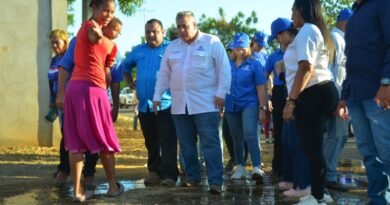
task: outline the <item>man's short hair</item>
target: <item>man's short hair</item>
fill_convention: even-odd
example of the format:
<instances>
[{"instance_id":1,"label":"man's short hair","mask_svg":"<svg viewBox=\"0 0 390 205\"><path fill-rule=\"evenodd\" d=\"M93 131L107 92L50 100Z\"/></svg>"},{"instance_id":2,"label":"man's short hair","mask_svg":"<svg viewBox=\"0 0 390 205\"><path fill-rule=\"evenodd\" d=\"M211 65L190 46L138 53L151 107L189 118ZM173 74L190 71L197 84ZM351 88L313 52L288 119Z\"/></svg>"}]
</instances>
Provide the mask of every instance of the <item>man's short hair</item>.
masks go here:
<instances>
[{"instance_id":1,"label":"man's short hair","mask_svg":"<svg viewBox=\"0 0 390 205\"><path fill-rule=\"evenodd\" d=\"M161 21L157 19L153 19L155 18L148 20L145 25L146 27L146 25L156 23L160 25L161 29L163 29L163 25Z\"/></svg>"},{"instance_id":2,"label":"man's short hair","mask_svg":"<svg viewBox=\"0 0 390 205\"><path fill-rule=\"evenodd\" d=\"M176 20L182 19L184 17L189 16L195 19L195 17L192 11L180 11L182 12L178 12L176 16Z\"/></svg>"}]
</instances>

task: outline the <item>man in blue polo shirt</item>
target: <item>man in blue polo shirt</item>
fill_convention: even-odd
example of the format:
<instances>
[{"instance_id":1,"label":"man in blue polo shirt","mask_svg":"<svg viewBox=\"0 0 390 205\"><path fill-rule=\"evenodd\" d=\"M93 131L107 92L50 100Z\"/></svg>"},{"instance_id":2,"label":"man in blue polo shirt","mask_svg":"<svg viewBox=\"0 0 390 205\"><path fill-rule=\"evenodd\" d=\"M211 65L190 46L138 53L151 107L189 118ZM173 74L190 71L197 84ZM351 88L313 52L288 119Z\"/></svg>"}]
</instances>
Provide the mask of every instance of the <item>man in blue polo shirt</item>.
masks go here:
<instances>
[{"instance_id":1,"label":"man in blue polo shirt","mask_svg":"<svg viewBox=\"0 0 390 205\"><path fill-rule=\"evenodd\" d=\"M169 43L163 39L165 31L161 22L156 19L150 19L145 25L145 36L147 43L138 45L131 51L123 62L121 66L124 72L124 76L130 87L135 87L139 103L138 107L140 124L145 140L145 144L148 151L148 164L149 176L143 181L147 185L153 185L158 184L171 187L176 185L176 181L178 176L177 161L177 140L175 130L170 111L171 103L171 98L170 93L166 92L162 95L161 105L160 110L157 110L157 115L154 114L153 105L153 98L155 86L160 67L160 63L165 50ZM134 67L136 67L136 81L134 81L131 74Z\"/></svg>"},{"instance_id":2,"label":"man in blue polo shirt","mask_svg":"<svg viewBox=\"0 0 390 205\"><path fill-rule=\"evenodd\" d=\"M390 128L390 15L390 0L356 0L353 13L347 24L345 35L346 45L345 53L347 57L346 68L347 73L342 90L342 100L339 104L339 112L341 117L347 118L349 113L355 133L357 146L359 151L363 156L363 160L369 184L367 194L371 200L370 204L374 204L378 205L390 203ZM346 106L349 108L347 113Z\"/></svg>"}]
</instances>

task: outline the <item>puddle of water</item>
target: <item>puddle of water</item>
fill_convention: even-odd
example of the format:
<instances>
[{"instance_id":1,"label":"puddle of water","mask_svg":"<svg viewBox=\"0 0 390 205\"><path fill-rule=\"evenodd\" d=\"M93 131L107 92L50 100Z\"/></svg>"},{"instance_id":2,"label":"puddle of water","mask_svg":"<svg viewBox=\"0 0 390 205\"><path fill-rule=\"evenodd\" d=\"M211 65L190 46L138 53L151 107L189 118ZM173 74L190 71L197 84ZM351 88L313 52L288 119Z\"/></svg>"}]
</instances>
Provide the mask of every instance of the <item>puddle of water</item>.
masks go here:
<instances>
[{"instance_id":1,"label":"puddle of water","mask_svg":"<svg viewBox=\"0 0 390 205\"><path fill-rule=\"evenodd\" d=\"M145 187L143 179L142 180L132 181L120 181L120 182L124 187L124 192L126 192L132 190L141 189L145 189ZM104 183L96 186L95 191L95 195L103 195L107 193L108 189L108 183Z\"/></svg>"}]
</instances>

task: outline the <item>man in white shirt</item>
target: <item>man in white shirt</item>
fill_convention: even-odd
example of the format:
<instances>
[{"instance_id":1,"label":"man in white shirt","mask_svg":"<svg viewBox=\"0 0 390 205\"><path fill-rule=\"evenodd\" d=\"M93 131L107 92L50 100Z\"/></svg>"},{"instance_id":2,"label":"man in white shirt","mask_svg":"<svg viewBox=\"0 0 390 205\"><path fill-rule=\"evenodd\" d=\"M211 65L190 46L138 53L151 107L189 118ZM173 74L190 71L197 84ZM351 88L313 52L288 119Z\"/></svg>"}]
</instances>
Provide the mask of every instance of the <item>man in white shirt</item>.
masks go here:
<instances>
[{"instance_id":1,"label":"man in white shirt","mask_svg":"<svg viewBox=\"0 0 390 205\"><path fill-rule=\"evenodd\" d=\"M211 193L220 194L223 181L223 173L222 152L218 130L218 126L220 118L219 113L223 108L225 95L229 92L231 79L230 66L227 54L223 46L218 37L208 34L202 33L197 27L196 21L193 13L189 11L178 12L176 17L176 21L179 38L171 42L165 52L160 67L160 72L156 84L154 98L154 110L158 110L163 92L170 89L172 97L172 105L171 110L177 133L182 154L184 160L187 178L183 186L196 186L200 185L201 179L201 170L198 158L197 143L198 134L206 165L206 170Z\"/></svg>"},{"instance_id":2,"label":"man in white shirt","mask_svg":"<svg viewBox=\"0 0 390 205\"><path fill-rule=\"evenodd\" d=\"M348 130L349 120L344 120L337 116L328 117L326 124L326 133L324 136L324 155L326 162L326 166L327 170L326 175L326 187L335 190L344 192L348 190L341 184L337 183L337 166L339 158L348 138ZM342 84L346 76L346 70L345 65L346 61L346 57L344 53L345 47L344 33L346 24L352 13L351 9L346 8L341 10L336 20L336 26L331 30L330 34L335 45L335 53L333 63L329 65L331 71L333 75L333 79L340 96L341 92Z\"/></svg>"}]
</instances>

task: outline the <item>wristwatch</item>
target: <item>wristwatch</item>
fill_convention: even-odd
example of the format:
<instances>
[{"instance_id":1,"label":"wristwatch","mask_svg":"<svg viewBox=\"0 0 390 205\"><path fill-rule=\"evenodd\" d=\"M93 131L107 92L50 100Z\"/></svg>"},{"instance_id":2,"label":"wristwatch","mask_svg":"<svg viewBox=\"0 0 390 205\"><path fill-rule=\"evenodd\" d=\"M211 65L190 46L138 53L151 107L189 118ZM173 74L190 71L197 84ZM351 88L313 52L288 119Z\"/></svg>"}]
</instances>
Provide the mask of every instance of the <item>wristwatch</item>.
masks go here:
<instances>
[{"instance_id":1,"label":"wristwatch","mask_svg":"<svg viewBox=\"0 0 390 205\"><path fill-rule=\"evenodd\" d=\"M381 78L380 84L382 84L380 85L385 87L390 85L390 78Z\"/></svg>"}]
</instances>

